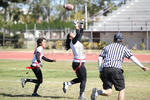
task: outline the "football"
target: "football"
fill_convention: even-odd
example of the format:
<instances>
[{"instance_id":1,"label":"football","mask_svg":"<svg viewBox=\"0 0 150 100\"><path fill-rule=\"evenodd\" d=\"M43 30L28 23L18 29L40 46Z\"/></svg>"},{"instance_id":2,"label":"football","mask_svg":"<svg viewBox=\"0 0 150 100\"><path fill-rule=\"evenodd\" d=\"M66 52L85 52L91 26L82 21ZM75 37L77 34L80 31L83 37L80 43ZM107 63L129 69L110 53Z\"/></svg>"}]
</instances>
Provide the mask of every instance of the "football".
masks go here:
<instances>
[{"instance_id":1,"label":"football","mask_svg":"<svg viewBox=\"0 0 150 100\"><path fill-rule=\"evenodd\" d=\"M71 4L66 4L63 6L66 10L70 11L73 10L74 6Z\"/></svg>"}]
</instances>

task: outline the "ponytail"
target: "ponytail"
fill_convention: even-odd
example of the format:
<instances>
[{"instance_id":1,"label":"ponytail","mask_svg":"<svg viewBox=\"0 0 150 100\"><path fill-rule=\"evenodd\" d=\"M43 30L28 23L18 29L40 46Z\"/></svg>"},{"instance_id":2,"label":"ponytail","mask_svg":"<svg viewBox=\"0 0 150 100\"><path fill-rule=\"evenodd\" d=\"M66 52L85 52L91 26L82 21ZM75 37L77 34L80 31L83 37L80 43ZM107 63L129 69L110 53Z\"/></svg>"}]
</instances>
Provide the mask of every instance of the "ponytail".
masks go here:
<instances>
[{"instance_id":1,"label":"ponytail","mask_svg":"<svg viewBox=\"0 0 150 100\"><path fill-rule=\"evenodd\" d=\"M70 49L70 45L71 39L69 39L70 37L70 33L69 35L68 33L67 38L65 42L65 49L68 50Z\"/></svg>"}]
</instances>

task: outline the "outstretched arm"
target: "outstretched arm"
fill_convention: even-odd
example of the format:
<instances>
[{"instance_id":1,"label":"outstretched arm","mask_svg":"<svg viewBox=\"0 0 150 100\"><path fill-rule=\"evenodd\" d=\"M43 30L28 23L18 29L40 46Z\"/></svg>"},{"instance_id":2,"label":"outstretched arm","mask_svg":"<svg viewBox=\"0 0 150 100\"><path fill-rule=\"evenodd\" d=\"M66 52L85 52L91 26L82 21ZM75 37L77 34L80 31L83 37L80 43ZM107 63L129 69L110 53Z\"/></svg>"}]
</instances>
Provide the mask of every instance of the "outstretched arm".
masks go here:
<instances>
[{"instance_id":1,"label":"outstretched arm","mask_svg":"<svg viewBox=\"0 0 150 100\"><path fill-rule=\"evenodd\" d=\"M130 59L141 68L145 71L150 70L149 68L143 66L135 56L131 56Z\"/></svg>"},{"instance_id":2,"label":"outstretched arm","mask_svg":"<svg viewBox=\"0 0 150 100\"><path fill-rule=\"evenodd\" d=\"M45 61L50 62L56 62L56 60L52 60L44 56L41 58Z\"/></svg>"}]
</instances>

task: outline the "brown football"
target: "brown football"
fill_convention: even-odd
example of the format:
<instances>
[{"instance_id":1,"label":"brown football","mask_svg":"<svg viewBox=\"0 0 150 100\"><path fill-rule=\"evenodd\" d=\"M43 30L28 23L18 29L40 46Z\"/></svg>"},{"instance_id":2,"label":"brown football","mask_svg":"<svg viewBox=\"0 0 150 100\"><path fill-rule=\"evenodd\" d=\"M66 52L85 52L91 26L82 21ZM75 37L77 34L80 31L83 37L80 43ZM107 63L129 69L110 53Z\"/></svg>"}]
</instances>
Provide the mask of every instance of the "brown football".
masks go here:
<instances>
[{"instance_id":1,"label":"brown football","mask_svg":"<svg viewBox=\"0 0 150 100\"><path fill-rule=\"evenodd\" d=\"M68 11L73 10L74 6L71 4L66 4L63 6L66 10L70 10Z\"/></svg>"}]
</instances>

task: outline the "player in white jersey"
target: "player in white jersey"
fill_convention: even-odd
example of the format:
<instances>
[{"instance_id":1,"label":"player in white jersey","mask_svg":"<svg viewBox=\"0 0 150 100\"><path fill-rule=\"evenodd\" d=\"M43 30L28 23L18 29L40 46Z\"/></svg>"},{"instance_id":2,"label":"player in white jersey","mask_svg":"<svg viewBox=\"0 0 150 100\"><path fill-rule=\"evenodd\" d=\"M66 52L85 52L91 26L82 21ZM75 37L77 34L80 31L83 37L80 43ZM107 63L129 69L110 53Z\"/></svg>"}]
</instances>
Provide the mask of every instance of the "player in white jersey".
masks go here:
<instances>
[{"instance_id":1,"label":"player in white jersey","mask_svg":"<svg viewBox=\"0 0 150 100\"><path fill-rule=\"evenodd\" d=\"M67 35L66 44L66 50L69 50L71 47L74 57L72 64L72 67L74 71L77 76L78 77L68 82L64 82L63 85L63 90L65 94L66 92L66 91L68 87L68 86L78 83L80 83L80 95L78 99L86 99L86 97L84 97L84 92L86 84L86 69L84 65L85 61L84 47L80 41L83 34L84 21L82 20L80 23L80 29L78 26L77 22L74 21L75 26L76 30L76 34L75 36L72 32Z\"/></svg>"},{"instance_id":2,"label":"player in white jersey","mask_svg":"<svg viewBox=\"0 0 150 100\"><path fill-rule=\"evenodd\" d=\"M33 94L32 92L32 96L41 96L37 94L37 91L40 85L43 81L42 73L40 67L42 67L42 64L41 59L42 59L48 62L55 62L55 60L53 60L49 59L44 56L43 49L45 48L46 44L46 39L44 38L39 38L37 41L37 47L35 51L34 52L33 58L32 62L31 67L25 67L28 69L32 69L32 70L34 73L37 79L29 79L23 78L21 79L22 83L22 87L24 88L24 84L25 86L26 82L30 82L35 83L35 88Z\"/></svg>"}]
</instances>

